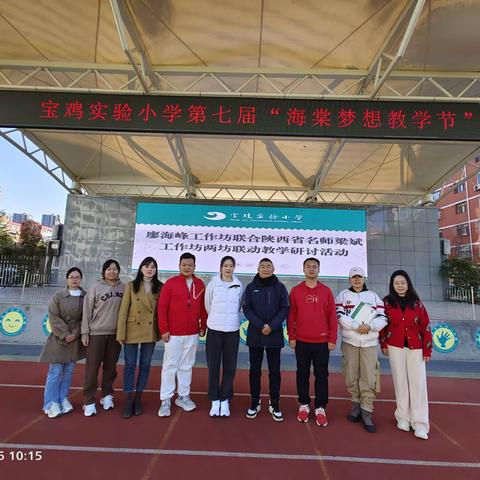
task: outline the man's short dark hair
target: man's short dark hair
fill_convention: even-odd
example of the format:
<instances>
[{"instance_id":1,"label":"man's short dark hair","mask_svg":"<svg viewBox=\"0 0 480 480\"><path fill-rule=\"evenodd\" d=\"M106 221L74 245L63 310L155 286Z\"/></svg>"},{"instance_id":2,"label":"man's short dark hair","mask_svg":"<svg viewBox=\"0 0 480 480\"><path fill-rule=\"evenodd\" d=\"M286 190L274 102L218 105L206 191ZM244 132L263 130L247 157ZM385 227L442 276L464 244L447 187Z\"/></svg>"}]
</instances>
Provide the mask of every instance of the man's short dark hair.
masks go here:
<instances>
[{"instance_id":1,"label":"man's short dark hair","mask_svg":"<svg viewBox=\"0 0 480 480\"><path fill-rule=\"evenodd\" d=\"M262 258L259 262L259 264L263 262L268 262L272 264L273 266L273 261L270 259L266 257L264 258Z\"/></svg>"},{"instance_id":2,"label":"man's short dark hair","mask_svg":"<svg viewBox=\"0 0 480 480\"><path fill-rule=\"evenodd\" d=\"M309 261L315 261L318 265L320 268L320 261L316 258L312 257L308 257L310 258L305 259L303 263L303 267L305 267L305 264Z\"/></svg>"},{"instance_id":3,"label":"man's short dark hair","mask_svg":"<svg viewBox=\"0 0 480 480\"><path fill-rule=\"evenodd\" d=\"M181 260L192 259L195 265L196 261L196 257L192 254L188 252L184 252L180 257L179 262L180 263L183 261Z\"/></svg>"}]
</instances>

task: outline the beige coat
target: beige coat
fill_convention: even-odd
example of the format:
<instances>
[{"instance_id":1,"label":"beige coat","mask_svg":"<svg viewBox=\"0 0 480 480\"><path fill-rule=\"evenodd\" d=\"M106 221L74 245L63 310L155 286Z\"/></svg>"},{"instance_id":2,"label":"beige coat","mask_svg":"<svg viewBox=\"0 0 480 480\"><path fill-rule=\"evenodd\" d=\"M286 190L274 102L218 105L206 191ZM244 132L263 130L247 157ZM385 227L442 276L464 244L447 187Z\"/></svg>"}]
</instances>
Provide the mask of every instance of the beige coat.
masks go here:
<instances>
[{"instance_id":1,"label":"beige coat","mask_svg":"<svg viewBox=\"0 0 480 480\"><path fill-rule=\"evenodd\" d=\"M150 293L146 294L142 283L138 292L134 294L133 287L133 283L129 282L125 288L119 312L117 327L117 341L122 341L126 343L137 343L156 342L159 338L157 317L156 312L156 307L159 294Z\"/></svg>"},{"instance_id":2,"label":"beige coat","mask_svg":"<svg viewBox=\"0 0 480 480\"><path fill-rule=\"evenodd\" d=\"M41 354L39 361L49 363L67 363L73 361L77 361L85 357L85 349L81 343L80 336L80 330L82 318L83 303L86 292L81 288L81 296L77 297L71 296L68 289L66 289L55 294L50 302L48 312L52 332L47 341ZM68 334L74 334L76 339L68 343L65 339Z\"/></svg>"}]
</instances>

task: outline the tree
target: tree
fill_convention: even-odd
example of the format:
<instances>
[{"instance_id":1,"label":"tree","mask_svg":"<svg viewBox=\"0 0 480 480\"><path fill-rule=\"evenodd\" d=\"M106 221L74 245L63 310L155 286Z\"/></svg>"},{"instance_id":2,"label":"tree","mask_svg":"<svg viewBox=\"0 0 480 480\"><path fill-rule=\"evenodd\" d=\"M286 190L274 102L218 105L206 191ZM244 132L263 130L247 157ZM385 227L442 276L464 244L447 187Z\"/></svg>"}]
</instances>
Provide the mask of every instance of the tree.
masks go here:
<instances>
[{"instance_id":1,"label":"tree","mask_svg":"<svg viewBox=\"0 0 480 480\"><path fill-rule=\"evenodd\" d=\"M19 241L21 248L26 255L37 256L44 254L45 246L42 239L41 230L41 225L33 220L26 220L21 224L20 235L20 241Z\"/></svg>"},{"instance_id":2,"label":"tree","mask_svg":"<svg viewBox=\"0 0 480 480\"><path fill-rule=\"evenodd\" d=\"M14 242L11 236L8 231L6 226L4 223L0 223L0 255L7 254L12 250L14 246Z\"/></svg>"},{"instance_id":3,"label":"tree","mask_svg":"<svg viewBox=\"0 0 480 480\"><path fill-rule=\"evenodd\" d=\"M441 268L441 272L443 276L449 279L449 281L453 283L455 287L470 289L472 286L476 291L480 286L480 267L471 261L473 260L458 257L454 257L444 261Z\"/></svg>"}]
</instances>

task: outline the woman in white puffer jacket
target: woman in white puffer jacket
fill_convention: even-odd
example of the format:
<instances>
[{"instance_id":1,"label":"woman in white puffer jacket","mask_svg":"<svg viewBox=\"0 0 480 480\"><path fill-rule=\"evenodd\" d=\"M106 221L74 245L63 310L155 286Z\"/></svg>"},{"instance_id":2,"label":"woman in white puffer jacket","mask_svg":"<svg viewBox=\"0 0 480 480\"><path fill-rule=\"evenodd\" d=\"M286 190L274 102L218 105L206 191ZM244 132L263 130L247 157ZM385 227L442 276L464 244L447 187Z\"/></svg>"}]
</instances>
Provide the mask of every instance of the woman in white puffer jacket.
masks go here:
<instances>
[{"instance_id":1,"label":"woman in white puffer jacket","mask_svg":"<svg viewBox=\"0 0 480 480\"><path fill-rule=\"evenodd\" d=\"M375 426L372 419L373 403L376 394L378 370L377 350L379 333L387 323L383 302L375 292L368 290L365 284L365 275L363 269L359 267L353 267L349 273L351 287L339 293L336 299L337 316L341 332L341 345L346 386L352 398L352 408L347 417L352 423L362 420L365 429L371 433L375 433ZM365 304L362 322L355 313L355 308L361 303Z\"/></svg>"},{"instance_id":2,"label":"woman in white puffer jacket","mask_svg":"<svg viewBox=\"0 0 480 480\"><path fill-rule=\"evenodd\" d=\"M236 368L239 345L240 311L241 301L244 289L238 278L234 275L235 261L232 256L224 256L220 264L220 273L213 277L206 289L205 298L205 306L208 313L207 325L208 329L206 343L206 349L207 365L209 370L208 397L212 402L210 416L230 416L229 401L233 396L233 384ZM222 368L222 378L220 382L220 368Z\"/></svg>"}]
</instances>

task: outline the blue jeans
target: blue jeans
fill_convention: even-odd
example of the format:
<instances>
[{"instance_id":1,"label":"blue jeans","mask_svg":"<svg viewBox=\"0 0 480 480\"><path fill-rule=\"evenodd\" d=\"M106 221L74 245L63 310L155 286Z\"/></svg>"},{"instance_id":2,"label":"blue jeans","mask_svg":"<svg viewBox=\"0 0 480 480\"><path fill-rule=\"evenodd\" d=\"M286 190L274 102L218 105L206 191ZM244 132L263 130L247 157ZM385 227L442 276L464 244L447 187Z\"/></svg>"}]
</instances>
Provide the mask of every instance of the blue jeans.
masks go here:
<instances>
[{"instance_id":1,"label":"blue jeans","mask_svg":"<svg viewBox=\"0 0 480 480\"><path fill-rule=\"evenodd\" d=\"M44 404L43 409L45 410L49 408L52 402L55 402L61 404L65 398L67 398L69 389L71 385L74 370L75 366L75 362L70 362L66 363L50 363L44 393Z\"/></svg>"},{"instance_id":2,"label":"blue jeans","mask_svg":"<svg viewBox=\"0 0 480 480\"><path fill-rule=\"evenodd\" d=\"M143 392L147 384L150 370L151 361L155 347L155 342L146 342L148 343L132 344L123 344L125 364L124 369L124 393L131 393L135 390L138 392ZM138 354L138 346L140 346L139 375L138 373L136 388L134 388L135 372Z\"/></svg>"}]
</instances>

